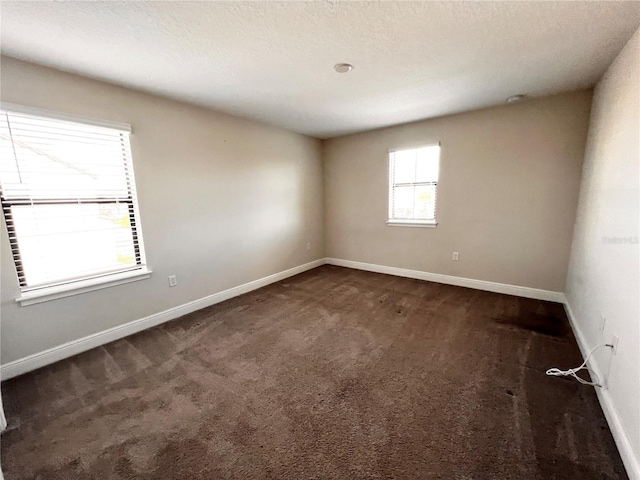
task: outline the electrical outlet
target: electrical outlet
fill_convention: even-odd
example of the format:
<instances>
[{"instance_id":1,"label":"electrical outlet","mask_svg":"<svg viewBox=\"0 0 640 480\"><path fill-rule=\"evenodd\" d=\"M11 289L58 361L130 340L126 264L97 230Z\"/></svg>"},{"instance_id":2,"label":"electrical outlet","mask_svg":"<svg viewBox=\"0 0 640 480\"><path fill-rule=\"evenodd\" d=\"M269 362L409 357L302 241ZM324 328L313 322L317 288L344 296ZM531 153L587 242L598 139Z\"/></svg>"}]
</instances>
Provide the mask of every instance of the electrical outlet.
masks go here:
<instances>
[{"instance_id":1,"label":"electrical outlet","mask_svg":"<svg viewBox=\"0 0 640 480\"><path fill-rule=\"evenodd\" d=\"M309 250L311 249L311 244L309 241L306 245L306 249Z\"/></svg>"},{"instance_id":2,"label":"electrical outlet","mask_svg":"<svg viewBox=\"0 0 640 480\"><path fill-rule=\"evenodd\" d=\"M170 275L168 278L170 287L175 287L177 284L177 276L175 275Z\"/></svg>"},{"instance_id":3,"label":"electrical outlet","mask_svg":"<svg viewBox=\"0 0 640 480\"><path fill-rule=\"evenodd\" d=\"M457 252L453 252L452 260L454 261L458 261L459 259L459 253Z\"/></svg>"},{"instance_id":4,"label":"electrical outlet","mask_svg":"<svg viewBox=\"0 0 640 480\"><path fill-rule=\"evenodd\" d=\"M608 344L612 345L612 355L616 355L617 354L618 344L619 339L617 335L613 335L611 340Z\"/></svg>"}]
</instances>

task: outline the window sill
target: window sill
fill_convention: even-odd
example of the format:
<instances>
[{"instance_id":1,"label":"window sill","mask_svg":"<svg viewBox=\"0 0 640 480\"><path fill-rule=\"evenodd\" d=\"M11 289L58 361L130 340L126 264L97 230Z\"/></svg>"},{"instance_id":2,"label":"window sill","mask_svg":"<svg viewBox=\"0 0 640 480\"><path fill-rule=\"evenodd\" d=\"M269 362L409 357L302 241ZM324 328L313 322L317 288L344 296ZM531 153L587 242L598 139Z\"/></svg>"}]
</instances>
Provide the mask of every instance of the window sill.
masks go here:
<instances>
[{"instance_id":1,"label":"window sill","mask_svg":"<svg viewBox=\"0 0 640 480\"><path fill-rule=\"evenodd\" d=\"M389 220L386 222L388 226L421 227L433 228L437 227L437 221L427 221L411 220L407 221L397 220Z\"/></svg>"},{"instance_id":2,"label":"window sill","mask_svg":"<svg viewBox=\"0 0 640 480\"><path fill-rule=\"evenodd\" d=\"M26 306L71 296L114 286L141 280L150 278L152 271L143 266L143 268L125 272L106 275L89 279L72 282L65 284L42 288L22 293L15 301L22 306Z\"/></svg>"}]
</instances>

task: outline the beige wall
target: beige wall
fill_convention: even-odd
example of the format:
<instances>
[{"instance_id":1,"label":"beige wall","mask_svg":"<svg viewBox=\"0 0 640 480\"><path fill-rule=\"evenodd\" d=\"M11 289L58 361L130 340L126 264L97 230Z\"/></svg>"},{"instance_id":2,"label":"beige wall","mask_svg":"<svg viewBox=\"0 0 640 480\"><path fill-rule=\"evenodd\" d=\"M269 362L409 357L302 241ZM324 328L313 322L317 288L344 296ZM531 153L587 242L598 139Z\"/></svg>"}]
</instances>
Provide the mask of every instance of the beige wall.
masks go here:
<instances>
[{"instance_id":1,"label":"beige wall","mask_svg":"<svg viewBox=\"0 0 640 480\"><path fill-rule=\"evenodd\" d=\"M562 292L564 288L579 188L580 175L589 118L591 91L586 90L539 99L332 139L324 143L325 175L325 219L327 256L336 258ZM432 144L441 141L441 165L436 216L439 223L437 228L387 227L388 178L387 153L390 149ZM452 251L460 252L460 261L452 261Z\"/></svg>"},{"instance_id":2,"label":"beige wall","mask_svg":"<svg viewBox=\"0 0 640 480\"><path fill-rule=\"evenodd\" d=\"M640 235L640 30L638 30L610 67L595 89L592 115L587 144L578 211L566 290L567 301L573 313L579 336L583 336L586 348L590 349L599 344L610 342L613 335L620 337L615 357L606 348L595 352L594 360L602 374L607 376L607 390L602 392L613 407L614 413L619 419L621 428L612 428L631 478L640 478L640 246L637 242ZM602 316L606 318L605 329L601 332ZM625 449L625 435L628 443Z\"/></svg>"},{"instance_id":3,"label":"beige wall","mask_svg":"<svg viewBox=\"0 0 640 480\"><path fill-rule=\"evenodd\" d=\"M1 252L1 290L2 364L43 350L323 257L323 201L321 141L268 126L3 57L1 65L1 101L131 124L133 129L131 140L147 260L154 273L151 279L21 308L14 302L19 290L4 223L0 232ZM172 273L178 276L179 286L169 289L166 277ZM306 242L311 242L312 250L306 251Z\"/></svg>"}]
</instances>

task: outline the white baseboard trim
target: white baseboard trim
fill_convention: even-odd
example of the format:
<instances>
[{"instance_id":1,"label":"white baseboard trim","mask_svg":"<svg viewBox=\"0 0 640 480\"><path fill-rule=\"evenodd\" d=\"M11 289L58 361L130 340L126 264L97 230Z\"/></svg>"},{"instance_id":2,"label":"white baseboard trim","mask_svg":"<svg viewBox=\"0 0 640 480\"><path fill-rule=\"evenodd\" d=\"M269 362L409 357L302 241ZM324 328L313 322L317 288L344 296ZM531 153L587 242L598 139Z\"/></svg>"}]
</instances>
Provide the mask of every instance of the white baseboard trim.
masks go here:
<instances>
[{"instance_id":1,"label":"white baseboard trim","mask_svg":"<svg viewBox=\"0 0 640 480\"><path fill-rule=\"evenodd\" d=\"M333 265L386 274L423 280L439 283L476 289L481 290L535 299L561 303L565 300L563 293L519 286L453 276L400 268L333 258L326 258L326 263Z\"/></svg>"},{"instance_id":2,"label":"white baseboard trim","mask_svg":"<svg viewBox=\"0 0 640 480\"><path fill-rule=\"evenodd\" d=\"M260 288L325 264L325 259L323 258L249 282L158 313L84 337L20 359L5 364L0 367L0 380L6 380L69 357L158 325L195 311Z\"/></svg>"},{"instance_id":3,"label":"white baseboard trim","mask_svg":"<svg viewBox=\"0 0 640 480\"><path fill-rule=\"evenodd\" d=\"M197 300L76 340L64 344L14 361L0 366L0 380L6 380L69 357L133 334L198 310L260 288L325 264L333 265L362 270L459 286L529 298L563 303L577 342L584 358L589 350L586 340L576 321L571 309L563 293L498 283L373 264L333 258L323 258L207 296ZM634 451L608 389L596 388L598 398L628 474L631 480L640 480L640 460ZM587 365L595 371L599 378L603 378L598 365L592 361Z\"/></svg>"},{"instance_id":4,"label":"white baseboard trim","mask_svg":"<svg viewBox=\"0 0 640 480\"><path fill-rule=\"evenodd\" d=\"M622 421L615 406L614 401L608 389L604 388L594 387L602 409L630 480L640 480L640 452L635 452L632 446ZM583 358L585 358L588 353L595 345L588 345L586 338L579 326L570 306L565 297L564 304L565 310L576 339ZM599 379L604 379L602 372L593 355L587 365L597 375Z\"/></svg>"}]
</instances>

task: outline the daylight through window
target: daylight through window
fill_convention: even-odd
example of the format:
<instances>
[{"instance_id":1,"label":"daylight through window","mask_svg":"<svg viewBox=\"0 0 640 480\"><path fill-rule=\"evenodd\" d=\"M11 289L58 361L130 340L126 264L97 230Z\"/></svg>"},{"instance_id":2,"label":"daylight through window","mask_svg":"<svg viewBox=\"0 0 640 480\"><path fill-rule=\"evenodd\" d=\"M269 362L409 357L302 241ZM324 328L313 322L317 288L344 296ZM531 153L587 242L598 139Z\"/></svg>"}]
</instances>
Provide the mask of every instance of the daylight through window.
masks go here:
<instances>
[{"instance_id":1,"label":"daylight through window","mask_svg":"<svg viewBox=\"0 0 640 480\"><path fill-rule=\"evenodd\" d=\"M0 195L11 247L21 289L25 291L145 268L145 264L129 141L129 132L126 128L118 129L8 111L0 110Z\"/></svg>"},{"instance_id":2,"label":"daylight through window","mask_svg":"<svg viewBox=\"0 0 640 480\"><path fill-rule=\"evenodd\" d=\"M439 172L440 145L415 148L389 152L389 224L420 224L435 225L436 196Z\"/></svg>"}]
</instances>

